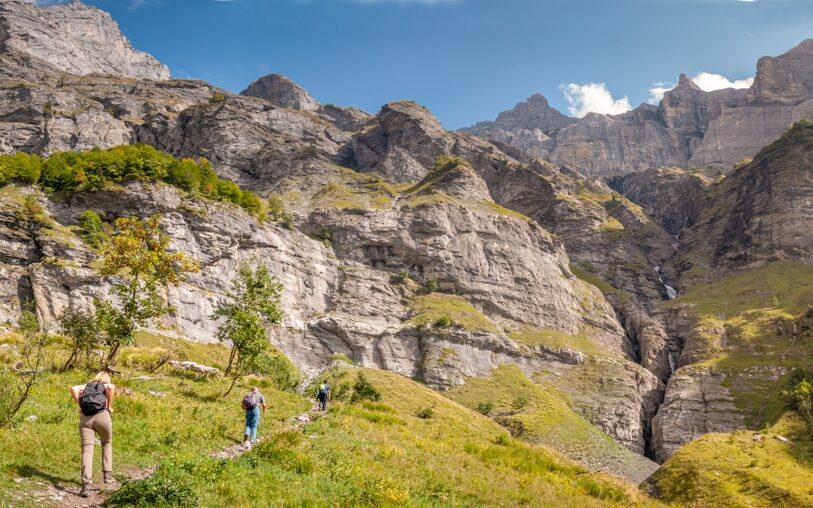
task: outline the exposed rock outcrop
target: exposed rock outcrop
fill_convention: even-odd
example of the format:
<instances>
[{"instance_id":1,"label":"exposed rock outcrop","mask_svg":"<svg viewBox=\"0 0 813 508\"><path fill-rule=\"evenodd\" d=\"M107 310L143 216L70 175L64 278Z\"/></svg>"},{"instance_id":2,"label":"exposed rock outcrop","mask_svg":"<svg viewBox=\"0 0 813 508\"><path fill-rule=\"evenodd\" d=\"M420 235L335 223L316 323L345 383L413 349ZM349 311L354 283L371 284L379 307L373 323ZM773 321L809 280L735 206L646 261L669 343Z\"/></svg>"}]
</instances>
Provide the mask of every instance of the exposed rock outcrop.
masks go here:
<instances>
[{"instance_id":1,"label":"exposed rock outcrop","mask_svg":"<svg viewBox=\"0 0 813 508\"><path fill-rule=\"evenodd\" d=\"M704 434L711 432L726 432L746 426L742 412L734 405L734 399L723 384L726 376L696 367L688 367L678 371L670 379L662 406L653 420L653 449L657 460L665 461L682 445Z\"/></svg>"},{"instance_id":2,"label":"exposed rock outcrop","mask_svg":"<svg viewBox=\"0 0 813 508\"><path fill-rule=\"evenodd\" d=\"M35 67L45 67L76 75L99 74L154 80L165 80L170 78L169 69L147 53L135 50L119 30L118 26L109 14L95 8L76 2L45 7L40 7L22 0L1 0L0 5L0 51L11 51L34 57L26 62Z\"/></svg>"},{"instance_id":3,"label":"exposed rock outcrop","mask_svg":"<svg viewBox=\"0 0 813 508\"><path fill-rule=\"evenodd\" d=\"M677 238L686 229L692 227L697 220L700 212L700 205L707 189L713 179L699 172L695 173L677 168L660 168L627 175L610 179L608 183L612 188L643 208L645 212L663 226L666 231Z\"/></svg>"},{"instance_id":4,"label":"exposed rock outcrop","mask_svg":"<svg viewBox=\"0 0 813 508\"><path fill-rule=\"evenodd\" d=\"M355 108L330 105L323 105L318 102L303 88L286 77L276 74L271 74L256 80L240 93L241 95L261 98L281 108L287 108L296 110L312 112L334 124L339 129L350 132L358 131L363 126L372 119L372 115Z\"/></svg>"},{"instance_id":5,"label":"exposed rock outcrop","mask_svg":"<svg viewBox=\"0 0 813 508\"><path fill-rule=\"evenodd\" d=\"M773 259L789 259L807 263L813 262L813 233L809 226L813 221L813 208L810 204L813 186L813 173L810 162L813 157L813 123L801 122L795 125L778 140L761 151L752 162L744 165L721 181L711 186L703 198L697 224L683 242L681 256L686 272L692 263L705 262L720 270L757 264Z\"/></svg>"},{"instance_id":6,"label":"exposed rock outcrop","mask_svg":"<svg viewBox=\"0 0 813 508\"><path fill-rule=\"evenodd\" d=\"M251 96L264 99L279 107L308 111L314 111L319 108L319 104L307 91L297 84L286 77L278 74L270 74L259 79L251 83L246 89L241 92L241 95Z\"/></svg>"}]
</instances>

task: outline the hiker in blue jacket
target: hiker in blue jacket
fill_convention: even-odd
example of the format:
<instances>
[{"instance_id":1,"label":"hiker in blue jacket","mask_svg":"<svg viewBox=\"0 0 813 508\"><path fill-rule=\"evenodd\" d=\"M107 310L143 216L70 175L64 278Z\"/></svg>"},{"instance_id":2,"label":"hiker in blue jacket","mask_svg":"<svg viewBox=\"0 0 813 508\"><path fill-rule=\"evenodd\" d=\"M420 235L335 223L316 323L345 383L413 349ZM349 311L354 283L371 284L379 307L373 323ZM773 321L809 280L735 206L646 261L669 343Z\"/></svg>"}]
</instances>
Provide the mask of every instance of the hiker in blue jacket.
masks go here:
<instances>
[{"instance_id":1,"label":"hiker in blue jacket","mask_svg":"<svg viewBox=\"0 0 813 508\"><path fill-rule=\"evenodd\" d=\"M330 387L326 379L318 386L317 398L319 405L319 411L326 411L327 402L330 398Z\"/></svg>"},{"instance_id":2,"label":"hiker in blue jacket","mask_svg":"<svg viewBox=\"0 0 813 508\"><path fill-rule=\"evenodd\" d=\"M267 405L266 400L257 387L253 387L250 392L245 395L242 401L241 406L245 412L245 425L244 446L249 449L256 444L257 438L257 429L259 425L261 409L263 413L267 410Z\"/></svg>"}]
</instances>

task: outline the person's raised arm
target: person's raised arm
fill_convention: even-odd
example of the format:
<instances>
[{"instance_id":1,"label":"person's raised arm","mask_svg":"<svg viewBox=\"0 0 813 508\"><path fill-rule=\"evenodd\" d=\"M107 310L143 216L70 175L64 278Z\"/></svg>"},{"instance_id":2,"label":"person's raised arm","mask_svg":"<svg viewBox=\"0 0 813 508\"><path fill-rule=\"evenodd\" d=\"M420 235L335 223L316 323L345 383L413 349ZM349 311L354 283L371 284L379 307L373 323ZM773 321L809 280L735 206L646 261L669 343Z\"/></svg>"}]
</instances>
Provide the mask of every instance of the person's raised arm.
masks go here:
<instances>
[{"instance_id":1,"label":"person's raised arm","mask_svg":"<svg viewBox=\"0 0 813 508\"><path fill-rule=\"evenodd\" d=\"M79 403L79 399L80 399L84 390L84 386L82 385L76 385L71 387L70 392L72 397L76 403Z\"/></svg>"},{"instance_id":2,"label":"person's raised arm","mask_svg":"<svg viewBox=\"0 0 813 508\"><path fill-rule=\"evenodd\" d=\"M115 385L111 384L105 384L105 393L106 397L107 405L106 409L111 413L113 412L113 402L115 395L116 389Z\"/></svg>"}]
</instances>

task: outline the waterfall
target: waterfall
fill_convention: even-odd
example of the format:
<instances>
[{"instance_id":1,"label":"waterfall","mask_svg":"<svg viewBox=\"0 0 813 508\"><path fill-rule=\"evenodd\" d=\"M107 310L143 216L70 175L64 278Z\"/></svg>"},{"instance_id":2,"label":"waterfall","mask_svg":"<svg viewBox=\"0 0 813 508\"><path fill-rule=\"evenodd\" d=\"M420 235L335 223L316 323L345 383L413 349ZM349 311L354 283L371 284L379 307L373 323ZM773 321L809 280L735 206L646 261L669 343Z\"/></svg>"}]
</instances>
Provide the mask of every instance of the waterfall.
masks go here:
<instances>
[{"instance_id":1,"label":"waterfall","mask_svg":"<svg viewBox=\"0 0 813 508\"><path fill-rule=\"evenodd\" d=\"M661 283L665 290L669 299L671 300L676 298L678 293L676 289L666 284L662 276L659 264L653 267L658 276L659 282Z\"/></svg>"}]
</instances>

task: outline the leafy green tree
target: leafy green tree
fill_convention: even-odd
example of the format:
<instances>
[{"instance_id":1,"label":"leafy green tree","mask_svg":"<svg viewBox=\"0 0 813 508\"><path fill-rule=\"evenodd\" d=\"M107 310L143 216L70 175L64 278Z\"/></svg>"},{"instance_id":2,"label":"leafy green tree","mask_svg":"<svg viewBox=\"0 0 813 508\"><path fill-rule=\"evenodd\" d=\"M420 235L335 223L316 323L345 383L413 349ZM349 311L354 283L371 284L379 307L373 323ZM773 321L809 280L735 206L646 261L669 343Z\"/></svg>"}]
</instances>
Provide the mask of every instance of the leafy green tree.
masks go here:
<instances>
[{"instance_id":1,"label":"leafy green tree","mask_svg":"<svg viewBox=\"0 0 813 508\"><path fill-rule=\"evenodd\" d=\"M133 217L116 219L117 232L112 237L100 270L101 275L113 280L112 290L117 302L103 301L97 302L97 317L100 329L105 332L105 339L109 349L105 363L108 368L114 365L121 346L133 344L135 331L152 320L171 311L171 307L166 305L160 291L167 286L179 284L185 280L186 274L198 271L199 265L184 252L170 252L168 248L170 239L160 228L160 216L155 215L145 219Z\"/></svg>"},{"instance_id":2,"label":"leafy green tree","mask_svg":"<svg viewBox=\"0 0 813 508\"><path fill-rule=\"evenodd\" d=\"M799 415L808 425L810 429L813 429L813 381L813 373L802 370L798 370L792 374L790 382L790 389L782 392L781 394L788 406L796 411Z\"/></svg>"},{"instance_id":3,"label":"leafy green tree","mask_svg":"<svg viewBox=\"0 0 813 508\"><path fill-rule=\"evenodd\" d=\"M226 373L232 375L232 384L224 395L229 395L240 376L260 369L264 357L270 348L266 332L268 326L280 323L284 316L280 303L283 287L264 265L253 269L247 264L242 264L226 296L226 302L217 307L213 317L224 319L217 332L217 339L222 342L231 342L232 348Z\"/></svg>"},{"instance_id":4,"label":"leafy green tree","mask_svg":"<svg viewBox=\"0 0 813 508\"><path fill-rule=\"evenodd\" d=\"M58 320L62 334L71 340L70 356L61 369L64 371L75 367L82 357L87 362L93 350L101 344L99 333L99 323L94 312L90 310L69 306L60 315Z\"/></svg>"},{"instance_id":5,"label":"leafy green tree","mask_svg":"<svg viewBox=\"0 0 813 508\"><path fill-rule=\"evenodd\" d=\"M106 236L104 230L104 223L99 215L95 212L91 210L87 210L78 216L78 222L81 229L81 236L91 247L98 248L103 244Z\"/></svg>"}]
</instances>

